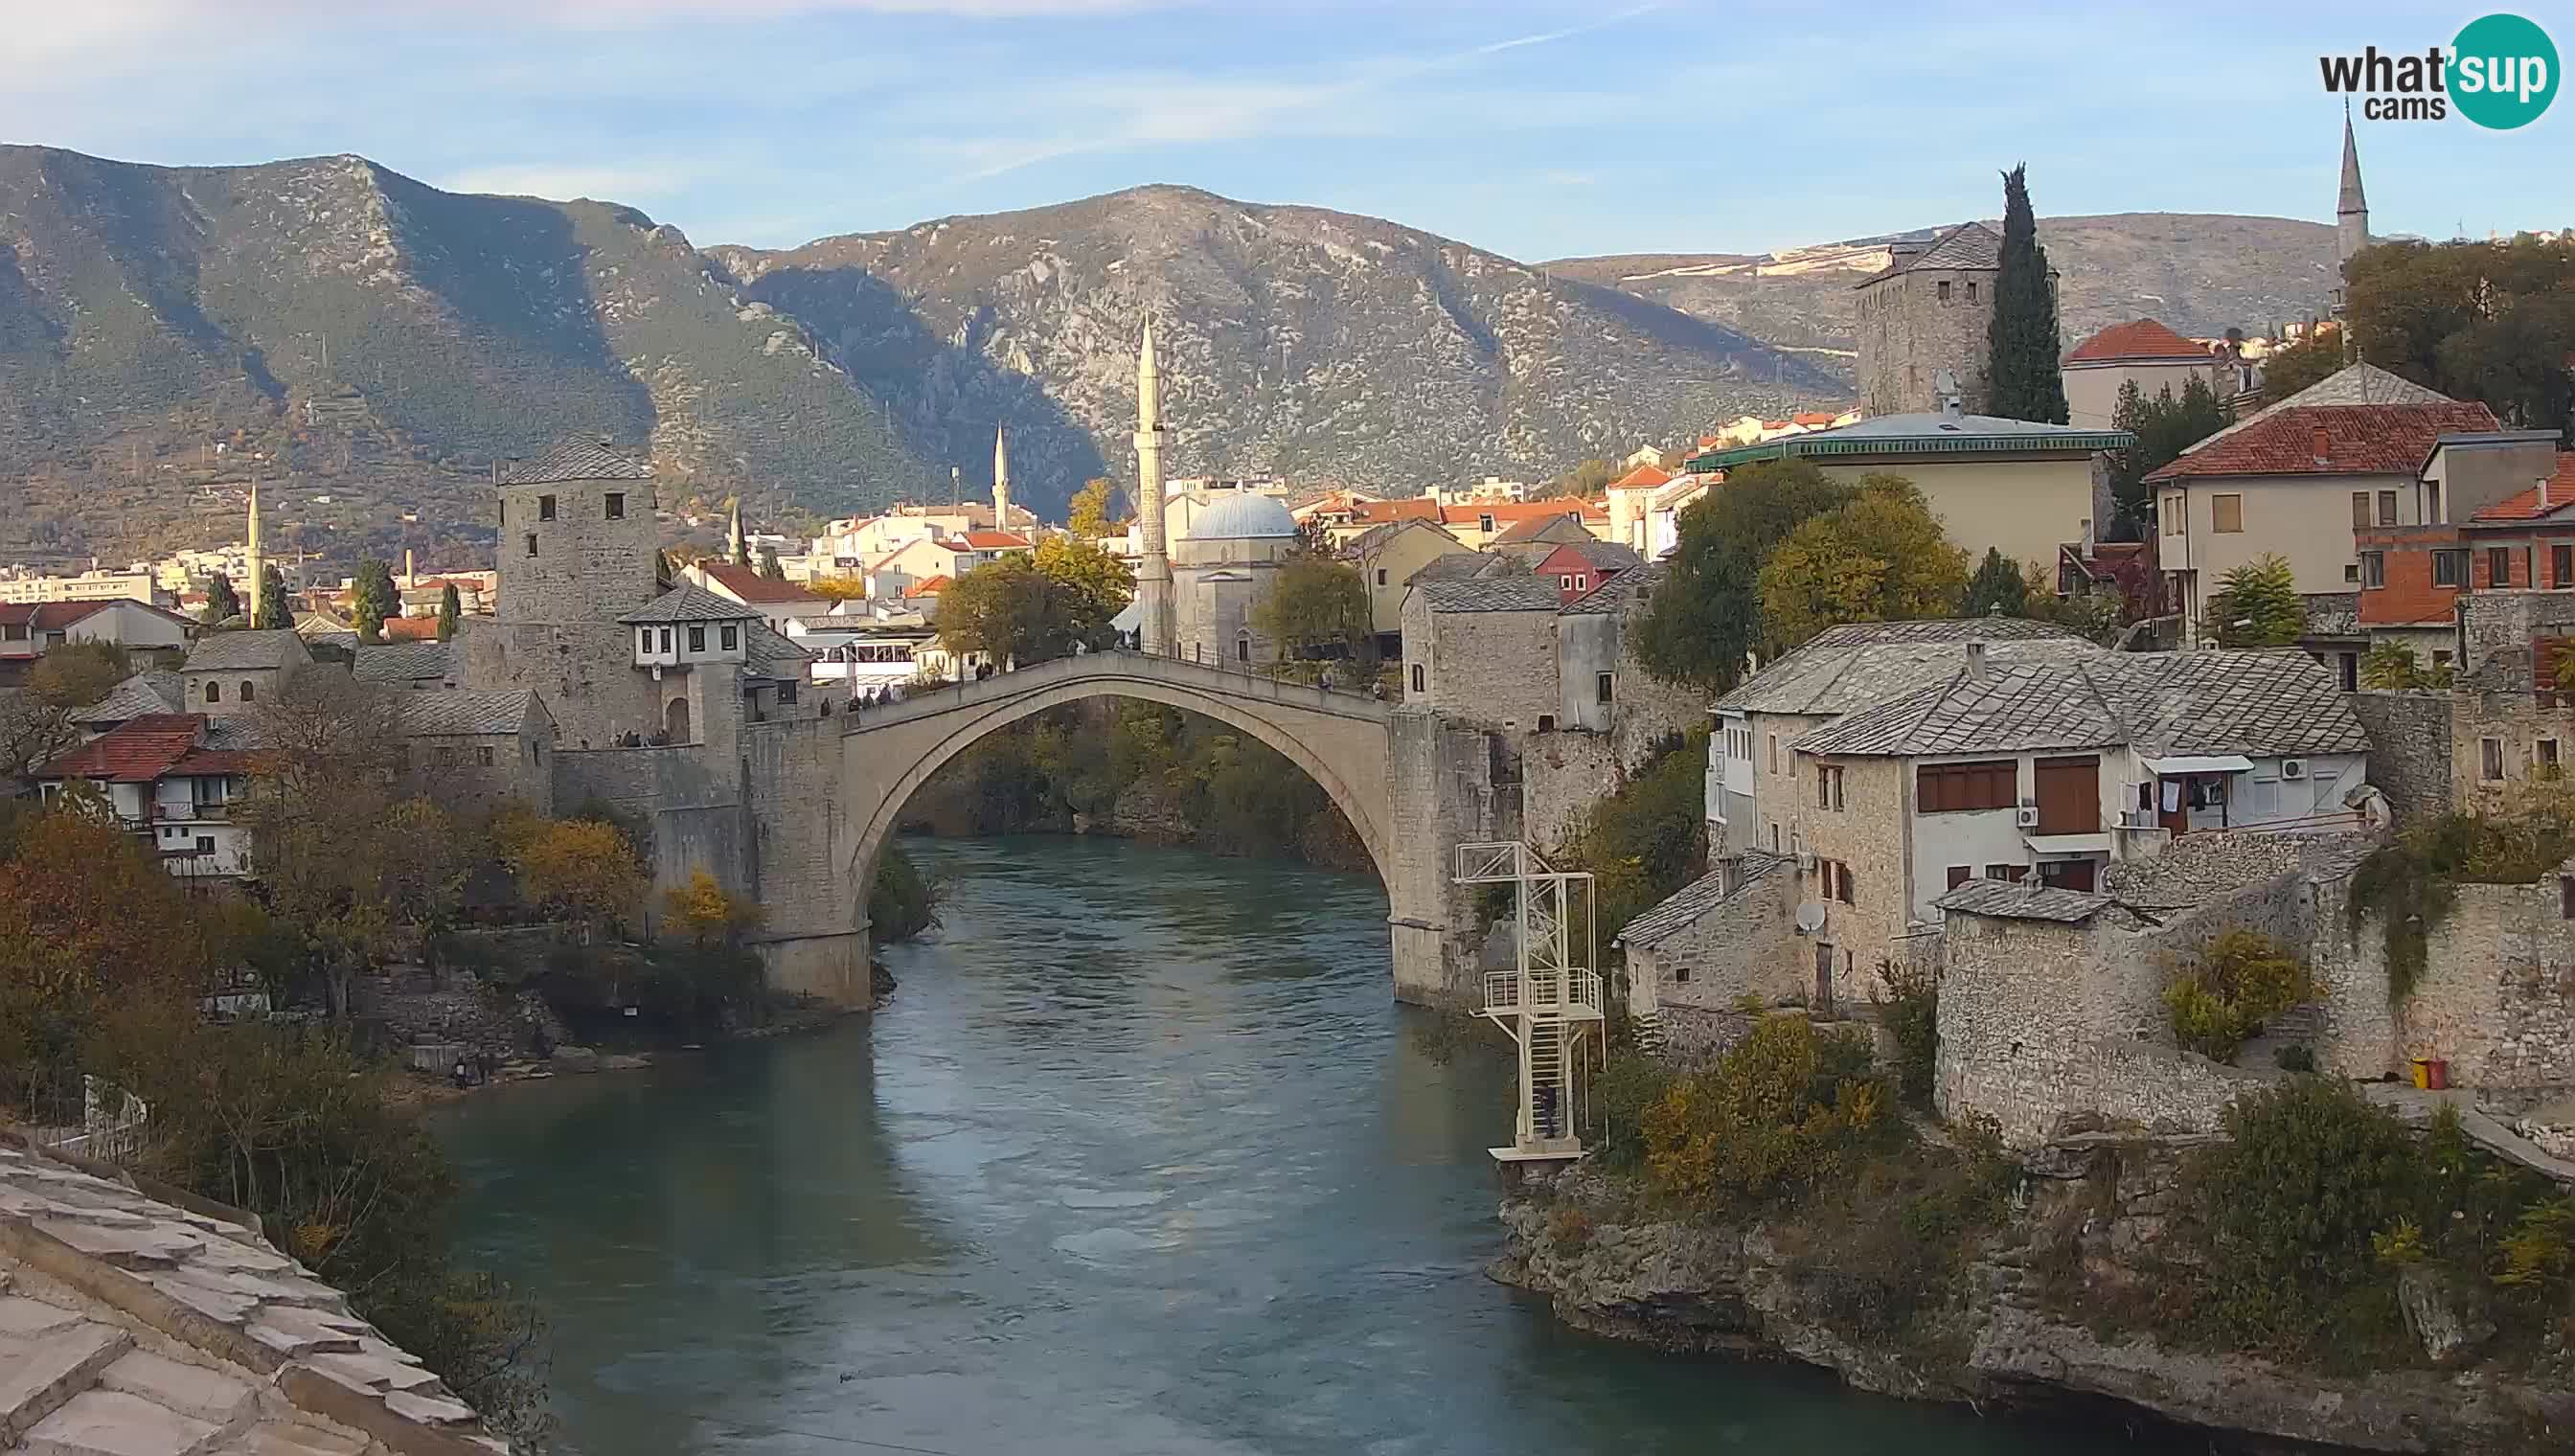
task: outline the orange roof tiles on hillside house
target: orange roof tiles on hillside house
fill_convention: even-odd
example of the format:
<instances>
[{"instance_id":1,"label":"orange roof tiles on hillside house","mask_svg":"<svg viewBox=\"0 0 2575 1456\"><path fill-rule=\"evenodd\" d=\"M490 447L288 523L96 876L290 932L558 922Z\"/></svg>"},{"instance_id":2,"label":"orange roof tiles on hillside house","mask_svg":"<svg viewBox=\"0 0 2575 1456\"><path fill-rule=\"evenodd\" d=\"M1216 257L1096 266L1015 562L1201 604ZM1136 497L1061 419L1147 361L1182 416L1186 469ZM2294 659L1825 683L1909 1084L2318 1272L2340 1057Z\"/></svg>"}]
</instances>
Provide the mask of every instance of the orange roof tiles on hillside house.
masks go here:
<instances>
[{"instance_id":1,"label":"orange roof tiles on hillside house","mask_svg":"<svg viewBox=\"0 0 2575 1456\"><path fill-rule=\"evenodd\" d=\"M2065 358L2068 364L2161 361L2197 362L2209 358L2209 351L2150 317L2105 327L2076 346Z\"/></svg>"},{"instance_id":2,"label":"orange roof tiles on hillside house","mask_svg":"<svg viewBox=\"0 0 2575 1456\"><path fill-rule=\"evenodd\" d=\"M416 642L433 640L437 637L438 621L435 617L387 618L382 624L381 637L388 642Z\"/></svg>"},{"instance_id":3,"label":"orange roof tiles on hillside house","mask_svg":"<svg viewBox=\"0 0 2575 1456\"><path fill-rule=\"evenodd\" d=\"M2497 419L2482 403L2290 406L2270 413L2232 432L2219 435L2146 477L2147 483L2217 477L2378 474L2412 474L2441 434L2496 430Z\"/></svg>"},{"instance_id":4,"label":"orange roof tiles on hillside house","mask_svg":"<svg viewBox=\"0 0 2575 1456\"><path fill-rule=\"evenodd\" d=\"M904 589L903 596L907 599L936 596L940 595L951 583L952 578L940 574Z\"/></svg>"},{"instance_id":5,"label":"orange roof tiles on hillside house","mask_svg":"<svg viewBox=\"0 0 2575 1456\"><path fill-rule=\"evenodd\" d=\"M169 773L199 747L209 720L202 714L157 714L136 717L96 738L32 771L37 779L80 779L128 783L151 782ZM206 771L242 771L229 768Z\"/></svg>"},{"instance_id":6,"label":"orange roof tiles on hillside house","mask_svg":"<svg viewBox=\"0 0 2575 1456\"><path fill-rule=\"evenodd\" d=\"M1437 502L1425 496L1382 501L1360 501L1352 504L1351 519L1355 522L1378 524L1407 520L1439 521L1441 509Z\"/></svg>"},{"instance_id":7,"label":"orange roof tiles on hillside house","mask_svg":"<svg viewBox=\"0 0 2575 1456\"><path fill-rule=\"evenodd\" d=\"M1606 510L1599 502L1575 498L1553 498L1544 500L1515 502L1509 501L1475 502L1441 508L1440 521L1447 525L1473 525L1490 516L1497 530L1504 525L1535 521L1541 522L1558 517L1573 517L1585 522L1606 521Z\"/></svg>"},{"instance_id":8,"label":"orange roof tiles on hillside house","mask_svg":"<svg viewBox=\"0 0 2575 1456\"><path fill-rule=\"evenodd\" d=\"M2531 521L2558 515L2575 505L2575 453L2561 452L2556 457L2556 468L2550 476L2533 487L2474 512L2471 519L2477 523Z\"/></svg>"},{"instance_id":9,"label":"orange roof tiles on hillside house","mask_svg":"<svg viewBox=\"0 0 2575 1456\"><path fill-rule=\"evenodd\" d=\"M695 564L711 585L747 605L794 603L808 601L813 594L803 585L766 578L753 568L711 560Z\"/></svg>"},{"instance_id":10,"label":"orange roof tiles on hillside house","mask_svg":"<svg viewBox=\"0 0 2575 1456\"><path fill-rule=\"evenodd\" d=\"M963 539L967 546L977 551L991 551L1025 549L1032 545L1026 537L1016 533L997 531L969 530Z\"/></svg>"},{"instance_id":11,"label":"orange roof tiles on hillside house","mask_svg":"<svg viewBox=\"0 0 2575 1456\"><path fill-rule=\"evenodd\" d=\"M1674 477L1653 464L1640 465L1609 485L1608 490L1658 489L1669 483Z\"/></svg>"},{"instance_id":12,"label":"orange roof tiles on hillside house","mask_svg":"<svg viewBox=\"0 0 2575 1456\"><path fill-rule=\"evenodd\" d=\"M1790 423L1796 426L1811 428L1821 428L1831 426L1838 416L1831 412L1805 412L1792 415Z\"/></svg>"}]
</instances>

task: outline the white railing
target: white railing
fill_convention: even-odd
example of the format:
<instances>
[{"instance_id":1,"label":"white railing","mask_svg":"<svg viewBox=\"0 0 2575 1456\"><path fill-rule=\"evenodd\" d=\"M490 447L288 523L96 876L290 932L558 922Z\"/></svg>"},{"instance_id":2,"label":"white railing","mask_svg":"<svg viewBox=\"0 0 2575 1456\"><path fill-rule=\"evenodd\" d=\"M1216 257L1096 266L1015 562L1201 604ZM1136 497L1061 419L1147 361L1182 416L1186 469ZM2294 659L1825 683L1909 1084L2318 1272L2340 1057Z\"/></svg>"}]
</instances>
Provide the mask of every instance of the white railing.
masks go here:
<instances>
[{"instance_id":1,"label":"white railing","mask_svg":"<svg viewBox=\"0 0 2575 1456\"><path fill-rule=\"evenodd\" d=\"M30 1130L36 1144L104 1162L121 1164L133 1160L141 1151L144 1130L149 1121L149 1106L139 1097L99 1078L85 1075L83 1121L77 1126L39 1127Z\"/></svg>"},{"instance_id":2,"label":"white railing","mask_svg":"<svg viewBox=\"0 0 2575 1456\"><path fill-rule=\"evenodd\" d=\"M1483 1007L1485 1011L1555 1011L1569 1017L1586 1019L1600 1015L1602 990L1601 979L1596 973L1584 970L1532 970L1526 973L1513 969L1486 972L1483 977Z\"/></svg>"}]
</instances>

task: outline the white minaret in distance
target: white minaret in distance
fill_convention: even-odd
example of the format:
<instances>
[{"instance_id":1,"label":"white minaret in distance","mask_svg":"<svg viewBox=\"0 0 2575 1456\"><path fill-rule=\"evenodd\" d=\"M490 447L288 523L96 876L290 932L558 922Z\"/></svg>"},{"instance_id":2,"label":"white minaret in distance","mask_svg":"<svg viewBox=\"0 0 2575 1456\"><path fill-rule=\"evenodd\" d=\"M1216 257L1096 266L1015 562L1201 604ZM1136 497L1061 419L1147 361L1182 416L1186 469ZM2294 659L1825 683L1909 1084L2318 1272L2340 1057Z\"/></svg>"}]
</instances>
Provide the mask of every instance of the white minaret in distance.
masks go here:
<instances>
[{"instance_id":1,"label":"white minaret in distance","mask_svg":"<svg viewBox=\"0 0 2575 1456\"><path fill-rule=\"evenodd\" d=\"M259 496L257 483L253 482L249 490L247 535L245 552L246 572L249 580L246 615L247 624L252 630L275 625L261 621L261 612L265 565L261 541Z\"/></svg>"},{"instance_id":2,"label":"white minaret in distance","mask_svg":"<svg viewBox=\"0 0 2575 1456\"><path fill-rule=\"evenodd\" d=\"M2337 275L2332 297L2334 314L2338 320L2345 315L2350 266L2355 256L2369 244L2368 212L2348 106L2346 107L2337 210Z\"/></svg>"},{"instance_id":3,"label":"white minaret in distance","mask_svg":"<svg viewBox=\"0 0 2575 1456\"><path fill-rule=\"evenodd\" d=\"M1011 507L1009 473L1005 428L997 425L994 459L994 482L992 490L995 531L1005 531L1009 529Z\"/></svg>"},{"instance_id":4,"label":"white minaret in distance","mask_svg":"<svg viewBox=\"0 0 2575 1456\"><path fill-rule=\"evenodd\" d=\"M1177 649L1172 575L1166 535L1162 453L1166 433L1160 413L1160 375L1150 323L1144 333L1138 373L1139 417L1135 438L1138 466L1137 500L1142 558L1136 580L1144 651L1169 656Z\"/></svg>"}]
</instances>

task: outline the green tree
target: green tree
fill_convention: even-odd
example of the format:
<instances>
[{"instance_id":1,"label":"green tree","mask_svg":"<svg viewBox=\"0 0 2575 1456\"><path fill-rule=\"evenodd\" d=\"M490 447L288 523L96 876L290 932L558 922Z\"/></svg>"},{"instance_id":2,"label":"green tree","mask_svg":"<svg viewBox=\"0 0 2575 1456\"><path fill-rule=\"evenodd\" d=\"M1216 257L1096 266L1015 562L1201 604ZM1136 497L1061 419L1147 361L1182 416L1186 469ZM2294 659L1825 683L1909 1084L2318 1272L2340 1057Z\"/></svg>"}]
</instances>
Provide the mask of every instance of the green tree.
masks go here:
<instances>
[{"instance_id":1,"label":"green tree","mask_svg":"<svg viewBox=\"0 0 2575 1456\"><path fill-rule=\"evenodd\" d=\"M437 620L437 639L442 642L451 641L459 629L461 617L461 603L459 590L453 581L443 584Z\"/></svg>"},{"instance_id":2,"label":"green tree","mask_svg":"<svg viewBox=\"0 0 2575 1456\"><path fill-rule=\"evenodd\" d=\"M2261 648L2293 645L2305 632L2305 606L2296 586L2293 568L2278 555L2267 555L2229 571L2207 605L2207 618L2222 645L2231 648Z\"/></svg>"},{"instance_id":3,"label":"green tree","mask_svg":"<svg viewBox=\"0 0 2575 1456\"><path fill-rule=\"evenodd\" d=\"M244 614L237 591L227 576L217 575L209 579L206 606L202 609L200 621L209 626L216 626Z\"/></svg>"},{"instance_id":4,"label":"green tree","mask_svg":"<svg viewBox=\"0 0 2575 1456\"><path fill-rule=\"evenodd\" d=\"M2323 381L2344 367L2343 334L2337 329L2318 329L2294 344L2275 349L2261 361L2264 404L2276 404Z\"/></svg>"},{"instance_id":5,"label":"green tree","mask_svg":"<svg viewBox=\"0 0 2575 1456\"><path fill-rule=\"evenodd\" d=\"M264 565L259 591L259 619L263 628L292 629L294 621L289 598L281 570L275 563Z\"/></svg>"},{"instance_id":6,"label":"green tree","mask_svg":"<svg viewBox=\"0 0 2575 1456\"><path fill-rule=\"evenodd\" d=\"M1068 530L1074 536L1090 543L1115 534L1123 526L1114 515L1117 493L1115 485L1106 478L1092 478L1069 502Z\"/></svg>"},{"instance_id":7,"label":"green tree","mask_svg":"<svg viewBox=\"0 0 2575 1456\"><path fill-rule=\"evenodd\" d=\"M1994 286L1994 306L1989 331L1989 412L2002 418L2061 424L2069 418L2062 382L2057 310L2045 252L2038 242L2022 164L2004 174L2005 204L1999 271Z\"/></svg>"},{"instance_id":8,"label":"green tree","mask_svg":"<svg viewBox=\"0 0 2575 1456\"><path fill-rule=\"evenodd\" d=\"M2402 643L2387 641L2374 645L2362 659L2358 669L2358 680L2364 688L2389 691L2401 691L2430 689L2445 690L2451 686L2452 669L2446 664L2428 671L2423 668L2414 649Z\"/></svg>"},{"instance_id":9,"label":"green tree","mask_svg":"<svg viewBox=\"0 0 2575 1456\"><path fill-rule=\"evenodd\" d=\"M1254 628L1275 642L1282 660L1333 656L1334 647L1350 658L1360 657L1373 640L1371 608L1364 581L1355 568L1321 556L1299 554L1291 557L1275 572L1273 592L1253 609Z\"/></svg>"},{"instance_id":10,"label":"green tree","mask_svg":"<svg viewBox=\"0 0 2575 1456\"><path fill-rule=\"evenodd\" d=\"M1798 647L1828 627L1850 623L1909 620L1948 616L1956 612L1969 578L1965 553L1948 543L1917 488L1901 477L1874 475L1863 479L1860 496L1833 512L1804 522L1773 552L1756 579L1764 633L1774 652Z\"/></svg>"},{"instance_id":11,"label":"green tree","mask_svg":"<svg viewBox=\"0 0 2575 1456\"><path fill-rule=\"evenodd\" d=\"M1625 473L1615 462L1601 458L1588 458L1548 484L1542 494L1549 498L1578 498L1596 495Z\"/></svg>"},{"instance_id":12,"label":"green tree","mask_svg":"<svg viewBox=\"0 0 2575 1456\"><path fill-rule=\"evenodd\" d=\"M130 655L122 645L92 641L64 642L46 653L26 675L25 693L44 706L66 709L80 708L97 702L135 672Z\"/></svg>"},{"instance_id":13,"label":"green tree","mask_svg":"<svg viewBox=\"0 0 2575 1456\"><path fill-rule=\"evenodd\" d=\"M2511 426L2568 431L2575 386L2563 363L2575 349L2575 237L2543 241L2528 233L2504 242L2387 242L2365 249L2351 262L2346 312L2359 358L2455 398L2482 401Z\"/></svg>"},{"instance_id":14,"label":"green tree","mask_svg":"<svg viewBox=\"0 0 2575 1456\"><path fill-rule=\"evenodd\" d=\"M1069 655L1084 637L1094 611L1075 589L1039 570L1030 556L1009 555L963 574L942 593L936 626L941 645L952 655L982 654L994 663L1026 665Z\"/></svg>"},{"instance_id":15,"label":"green tree","mask_svg":"<svg viewBox=\"0 0 2575 1456\"><path fill-rule=\"evenodd\" d=\"M353 594L353 610L358 636L363 643L373 644L381 641L382 625L389 618L399 615L399 596L394 586L389 566L381 559L371 557L361 561L354 579Z\"/></svg>"},{"instance_id":16,"label":"green tree","mask_svg":"<svg viewBox=\"0 0 2575 1456\"><path fill-rule=\"evenodd\" d=\"M878 945L912 939L940 923L940 904L946 887L923 873L899 843L888 843L881 852L871 887L868 909L872 938Z\"/></svg>"},{"instance_id":17,"label":"green tree","mask_svg":"<svg viewBox=\"0 0 2575 1456\"><path fill-rule=\"evenodd\" d=\"M2144 398L2133 380L2122 384L2114 414L2114 427L2134 434L2139 442L2113 464L2112 491L2123 533L2140 536L2151 520L2151 492L2143 485L2144 477L2165 466L2230 422L2230 414L2203 377L2195 373L2187 382L2179 399L2165 385L2152 400Z\"/></svg>"},{"instance_id":18,"label":"green tree","mask_svg":"<svg viewBox=\"0 0 2575 1456\"><path fill-rule=\"evenodd\" d=\"M2022 570L2004 557L1997 548L1990 547L1967 585L1960 611L1963 617L1997 616L2030 617L2031 587Z\"/></svg>"},{"instance_id":19,"label":"green tree","mask_svg":"<svg viewBox=\"0 0 2575 1456\"><path fill-rule=\"evenodd\" d=\"M1105 647L1112 632L1110 624L1132 601L1135 588L1132 568L1088 539L1071 536L1050 536L1040 541L1032 558L1036 571L1056 584L1069 601L1076 638L1095 648Z\"/></svg>"},{"instance_id":20,"label":"green tree","mask_svg":"<svg viewBox=\"0 0 2575 1456\"><path fill-rule=\"evenodd\" d=\"M759 575L765 580L783 582L786 578L778 553L774 547L764 546L759 551Z\"/></svg>"},{"instance_id":21,"label":"green tree","mask_svg":"<svg viewBox=\"0 0 2575 1456\"><path fill-rule=\"evenodd\" d=\"M1638 650L1641 663L1658 678L1720 694L1731 690L1743 677L1750 654L1772 650L1760 611L1758 584L1761 568L1775 548L1806 521L1838 509L1857 495L1851 487L1832 481L1807 460L1782 460L1744 465L1679 515L1677 543L1665 578L1639 619Z\"/></svg>"}]
</instances>

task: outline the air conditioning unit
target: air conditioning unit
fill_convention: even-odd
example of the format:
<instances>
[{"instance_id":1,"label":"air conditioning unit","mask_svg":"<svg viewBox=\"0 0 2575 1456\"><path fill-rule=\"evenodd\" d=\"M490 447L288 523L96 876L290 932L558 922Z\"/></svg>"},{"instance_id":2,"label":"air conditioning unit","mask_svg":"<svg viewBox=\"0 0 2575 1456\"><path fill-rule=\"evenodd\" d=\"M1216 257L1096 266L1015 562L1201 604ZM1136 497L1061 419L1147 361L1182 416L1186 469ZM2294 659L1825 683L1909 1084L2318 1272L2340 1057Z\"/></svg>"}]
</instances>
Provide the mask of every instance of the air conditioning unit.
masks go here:
<instances>
[{"instance_id":1,"label":"air conditioning unit","mask_svg":"<svg viewBox=\"0 0 2575 1456\"><path fill-rule=\"evenodd\" d=\"M2291 757L2281 759L2279 770L2281 779L2300 779L2306 776L2306 764L2304 759Z\"/></svg>"},{"instance_id":2,"label":"air conditioning unit","mask_svg":"<svg viewBox=\"0 0 2575 1456\"><path fill-rule=\"evenodd\" d=\"M2039 822L2039 809L2033 805L2024 805L2017 808L2015 814L2016 826L2023 828L2035 828Z\"/></svg>"},{"instance_id":3,"label":"air conditioning unit","mask_svg":"<svg viewBox=\"0 0 2575 1456\"><path fill-rule=\"evenodd\" d=\"M1816 855L1810 851L1800 850L1795 855L1796 871L1800 874L1809 874L1814 872L1816 867Z\"/></svg>"}]
</instances>

